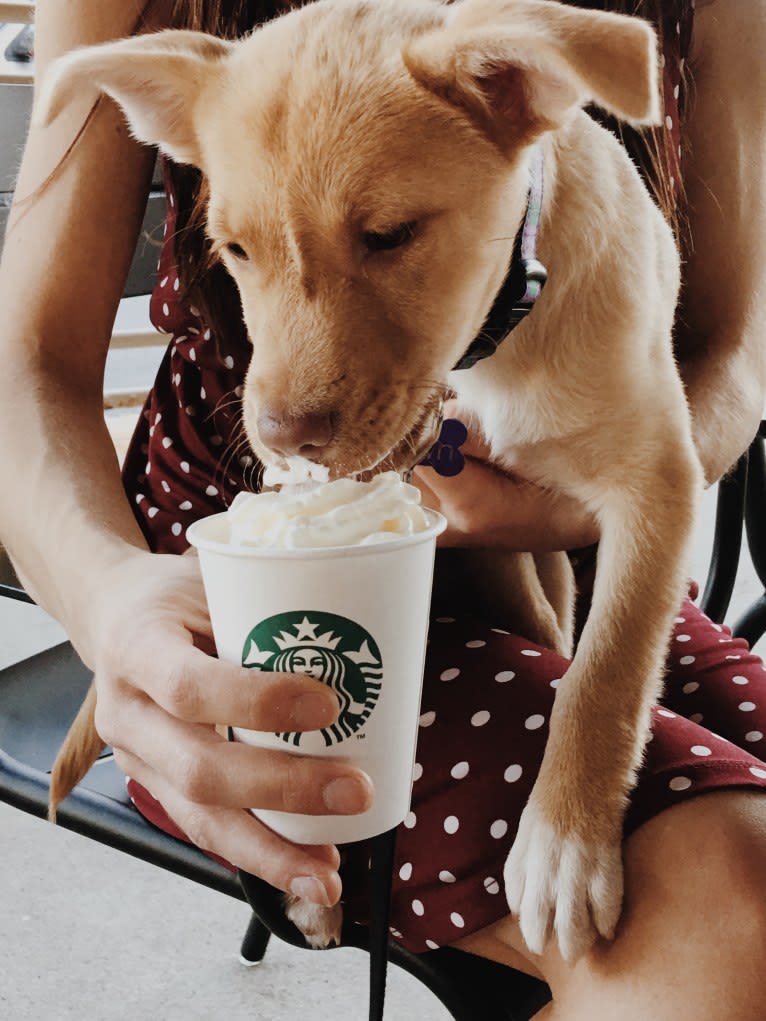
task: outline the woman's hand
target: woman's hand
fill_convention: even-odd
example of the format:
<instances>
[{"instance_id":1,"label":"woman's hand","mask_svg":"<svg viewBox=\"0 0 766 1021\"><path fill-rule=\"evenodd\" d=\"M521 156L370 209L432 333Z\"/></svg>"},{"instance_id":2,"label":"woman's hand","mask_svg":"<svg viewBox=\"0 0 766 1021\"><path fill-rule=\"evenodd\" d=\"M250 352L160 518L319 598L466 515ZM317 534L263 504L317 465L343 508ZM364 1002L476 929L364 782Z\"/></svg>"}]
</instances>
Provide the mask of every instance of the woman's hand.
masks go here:
<instances>
[{"instance_id":1,"label":"woman's hand","mask_svg":"<svg viewBox=\"0 0 766 1021\"><path fill-rule=\"evenodd\" d=\"M334 693L318 680L295 674L260 674L214 659L211 628L196 557L161 556L138 551L109 570L99 581L99 596L88 609L89 626L81 651L94 669L97 688L96 726L102 739L114 747L117 764L161 802L166 811L193 842L278 887L325 906L336 903L340 895L339 856L335 846L297 846L277 836L246 811L250 806L311 814L351 814L365 810L372 802L372 787L367 775L339 760L302 757L225 741L213 728L216 723L263 731L291 731L324 728L336 720L340 708Z\"/></svg>"},{"instance_id":2,"label":"woman's hand","mask_svg":"<svg viewBox=\"0 0 766 1021\"><path fill-rule=\"evenodd\" d=\"M519 476L507 473L490 462L490 449L468 414L454 401L447 401L444 416L462 421L468 430L468 438L461 448L466 461L463 470L454 477L442 477L429 467L417 467L411 481L420 489L424 505L441 512L448 519L448 526L438 542L441 546L496 547L518 551L536 552L577 549L598 542L599 532L595 520L578 502L556 491L545 489Z\"/></svg>"}]
</instances>

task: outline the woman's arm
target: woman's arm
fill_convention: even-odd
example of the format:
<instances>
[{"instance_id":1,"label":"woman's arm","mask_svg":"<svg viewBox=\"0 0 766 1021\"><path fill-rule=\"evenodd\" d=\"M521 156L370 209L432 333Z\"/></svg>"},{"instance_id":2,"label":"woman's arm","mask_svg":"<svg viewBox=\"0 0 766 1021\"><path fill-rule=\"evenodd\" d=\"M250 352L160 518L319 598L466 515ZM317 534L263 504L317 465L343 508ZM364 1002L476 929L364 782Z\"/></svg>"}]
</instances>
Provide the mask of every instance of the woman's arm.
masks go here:
<instances>
[{"instance_id":1,"label":"woman's arm","mask_svg":"<svg viewBox=\"0 0 766 1021\"><path fill-rule=\"evenodd\" d=\"M48 185L44 186L87 116L97 96L84 94L49 127L31 129L19 176L0 270L0 306L3 310L0 346L6 384L0 408L0 437L5 493L0 510L1 537L34 597L73 631L76 641L87 642L76 619L77 589L84 597L104 566L128 548L146 548L123 494L118 465L103 418L103 370L114 318L142 220L154 155L131 139L115 106L102 100L81 138ZM143 2L62 4L44 0L37 5L36 58L38 79L56 57L74 46L115 38L132 31Z\"/></svg>"},{"instance_id":2,"label":"woman's arm","mask_svg":"<svg viewBox=\"0 0 766 1021\"><path fill-rule=\"evenodd\" d=\"M766 105L763 98L766 93L766 3L762 0L718 0L697 8L691 66L691 106L687 120L684 165L692 244L684 256L684 285L677 342L681 373L686 383L698 451L709 484L725 473L749 444L763 415L766 396Z\"/></svg>"},{"instance_id":3,"label":"woman's arm","mask_svg":"<svg viewBox=\"0 0 766 1021\"><path fill-rule=\"evenodd\" d=\"M102 99L78 142L48 185L36 193L66 151L97 97L88 94L67 110L49 127L32 129L24 158L0 273L0 345L5 387L0 406L0 462L4 487L0 508L0 533L33 596L62 621L84 660L94 669L97 694L96 719L100 736L115 748L116 760L161 801L174 820L199 844L276 885L322 903L335 903L341 891L335 847L297 847L277 837L245 811L250 806L308 813L355 813L369 807L372 794L368 777L340 760L301 758L224 741L212 726L222 721L254 730L298 730L324 728L337 719L339 704L328 686L308 677L274 673L254 686L248 670L211 658L210 625L196 558L149 554L123 491L117 460L104 424L102 397L103 370L113 322L143 215L154 155L131 140L110 101ZM114 38L132 31L143 0L115 4L110 0L37 0L37 74L72 46Z\"/></svg>"}]
</instances>

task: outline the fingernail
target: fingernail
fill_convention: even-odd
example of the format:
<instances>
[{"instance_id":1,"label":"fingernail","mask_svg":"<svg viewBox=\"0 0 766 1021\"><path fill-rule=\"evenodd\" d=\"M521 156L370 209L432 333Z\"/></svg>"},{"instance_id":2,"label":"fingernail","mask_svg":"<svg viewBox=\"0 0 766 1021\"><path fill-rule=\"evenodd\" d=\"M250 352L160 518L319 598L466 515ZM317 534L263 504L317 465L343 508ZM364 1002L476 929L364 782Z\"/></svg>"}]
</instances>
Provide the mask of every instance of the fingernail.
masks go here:
<instances>
[{"instance_id":1,"label":"fingernail","mask_svg":"<svg viewBox=\"0 0 766 1021\"><path fill-rule=\"evenodd\" d=\"M355 814L363 810L367 807L369 793L367 785L362 778L348 777L340 777L330 782L323 790L323 799L327 807L331 812L339 814Z\"/></svg>"},{"instance_id":2,"label":"fingernail","mask_svg":"<svg viewBox=\"0 0 766 1021\"><path fill-rule=\"evenodd\" d=\"M294 877L290 884L290 893L299 898L326 907L330 906L330 901L326 891L322 883L314 877L306 876Z\"/></svg>"},{"instance_id":3,"label":"fingernail","mask_svg":"<svg viewBox=\"0 0 766 1021\"><path fill-rule=\"evenodd\" d=\"M291 721L296 730L310 730L319 729L329 725L337 719L339 703L320 693L310 693L299 696L295 699L291 708Z\"/></svg>"}]
</instances>

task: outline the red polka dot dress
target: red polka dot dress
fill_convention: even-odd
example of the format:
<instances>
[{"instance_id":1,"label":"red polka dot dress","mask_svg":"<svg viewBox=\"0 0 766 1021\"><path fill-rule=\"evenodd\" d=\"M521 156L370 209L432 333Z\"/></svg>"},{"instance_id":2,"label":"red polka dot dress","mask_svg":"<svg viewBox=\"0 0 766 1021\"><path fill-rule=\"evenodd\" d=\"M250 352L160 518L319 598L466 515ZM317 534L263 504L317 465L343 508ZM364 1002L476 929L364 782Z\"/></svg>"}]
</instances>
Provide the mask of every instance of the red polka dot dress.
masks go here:
<instances>
[{"instance_id":1,"label":"red polka dot dress","mask_svg":"<svg viewBox=\"0 0 766 1021\"><path fill-rule=\"evenodd\" d=\"M441 605L431 624L411 811L398 832L391 921L394 936L415 953L445 945L508 914L502 886L503 866L543 756L555 691L569 664L561 657L483 621L462 616ZM185 528L199 517L225 509L237 490L254 487L258 468L243 437L239 402L249 357L248 348L227 349L225 337L214 336L196 308L182 300L172 246L177 210L171 193L164 245L150 314L170 341L124 466L124 484L138 520L153 551L179 553L186 549ZM626 835L660 812L688 798L727 788L766 789L766 669L741 640L705 618L689 598L680 610L670 647L664 703L654 709L652 735L625 823ZM677 153L680 62L687 48L691 22L689 4L668 4L671 32L666 24L665 88L668 127ZM349 918L366 921L366 846L352 844L344 851L344 903ZM178 832L156 801L132 780L129 789L139 809L158 826Z\"/></svg>"}]
</instances>

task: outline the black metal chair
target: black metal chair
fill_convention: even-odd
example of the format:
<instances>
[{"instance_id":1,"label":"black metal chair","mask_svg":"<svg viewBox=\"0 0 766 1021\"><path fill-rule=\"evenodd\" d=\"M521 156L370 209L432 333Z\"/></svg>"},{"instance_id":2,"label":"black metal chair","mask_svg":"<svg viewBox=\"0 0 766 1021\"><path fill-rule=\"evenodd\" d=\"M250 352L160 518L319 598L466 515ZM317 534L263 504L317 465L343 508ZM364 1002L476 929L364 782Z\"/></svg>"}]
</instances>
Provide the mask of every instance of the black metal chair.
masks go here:
<instances>
[{"instance_id":1,"label":"black metal chair","mask_svg":"<svg viewBox=\"0 0 766 1021\"><path fill-rule=\"evenodd\" d=\"M235 898L248 901L254 911L240 950L245 962L261 961L272 933L294 946L310 949L297 929L283 916L279 892L254 876L234 875L196 849L150 826L130 804L120 772L106 754L59 809L58 822L64 827ZM69 724L92 679L69 643L62 643L0 672L0 800L39 817L46 817L49 770ZM717 622L724 621L734 586L744 529L757 575L764 585L764 593L737 622L733 631L754 643L766 630L766 423L762 423L758 436L732 472L719 486L715 531L710 570L700 605ZM415 956L390 940L389 959L425 984L458 1021L527 1021L551 998L546 985L521 973L447 947ZM15 579L7 561L0 565L0 595L30 601ZM346 924L342 944L370 951L370 931L362 926ZM378 985L371 1001L371 1016L381 1016L384 988Z\"/></svg>"}]
</instances>

